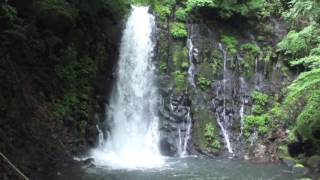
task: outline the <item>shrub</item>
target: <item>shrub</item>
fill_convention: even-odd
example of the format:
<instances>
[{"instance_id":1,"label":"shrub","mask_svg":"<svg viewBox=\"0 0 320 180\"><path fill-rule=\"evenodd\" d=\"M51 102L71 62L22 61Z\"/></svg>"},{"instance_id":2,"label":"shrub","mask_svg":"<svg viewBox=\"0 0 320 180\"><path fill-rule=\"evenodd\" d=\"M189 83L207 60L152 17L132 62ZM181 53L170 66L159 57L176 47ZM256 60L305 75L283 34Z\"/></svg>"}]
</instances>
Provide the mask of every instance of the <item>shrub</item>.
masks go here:
<instances>
[{"instance_id":1,"label":"shrub","mask_svg":"<svg viewBox=\"0 0 320 180\"><path fill-rule=\"evenodd\" d=\"M181 68L183 71L187 71L189 67L189 63L186 62L182 62L181 64Z\"/></svg>"},{"instance_id":2,"label":"shrub","mask_svg":"<svg viewBox=\"0 0 320 180\"><path fill-rule=\"evenodd\" d=\"M254 44L250 43L246 43L246 44L241 45L240 50L247 53L251 54L255 56L259 55L261 53L261 49L257 46Z\"/></svg>"},{"instance_id":3,"label":"shrub","mask_svg":"<svg viewBox=\"0 0 320 180\"><path fill-rule=\"evenodd\" d=\"M186 20L186 18L187 14L185 10L181 8L180 8L175 12L175 16L178 21L185 22Z\"/></svg>"},{"instance_id":4,"label":"shrub","mask_svg":"<svg viewBox=\"0 0 320 180\"><path fill-rule=\"evenodd\" d=\"M171 12L171 8L170 7L158 4L154 6L156 7L154 8L156 13L162 21L168 18Z\"/></svg>"},{"instance_id":5,"label":"shrub","mask_svg":"<svg viewBox=\"0 0 320 180\"><path fill-rule=\"evenodd\" d=\"M251 95L255 105L258 105L262 107L266 106L268 101L268 95L264 93L256 91L254 91Z\"/></svg>"},{"instance_id":6,"label":"shrub","mask_svg":"<svg viewBox=\"0 0 320 180\"><path fill-rule=\"evenodd\" d=\"M208 89L211 85L211 81L203 76L201 75L200 74L197 78L197 85L203 90L204 90Z\"/></svg>"},{"instance_id":7,"label":"shrub","mask_svg":"<svg viewBox=\"0 0 320 180\"><path fill-rule=\"evenodd\" d=\"M182 38L186 38L187 36L187 31L184 23L179 23L175 22L177 23L172 23L171 25L170 32L173 38L178 39Z\"/></svg>"},{"instance_id":8,"label":"shrub","mask_svg":"<svg viewBox=\"0 0 320 180\"><path fill-rule=\"evenodd\" d=\"M226 46L227 50L231 55L235 55L237 53L237 49L238 41L236 40L237 39L231 36L227 36L223 35L221 38L221 42Z\"/></svg>"},{"instance_id":9,"label":"shrub","mask_svg":"<svg viewBox=\"0 0 320 180\"><path fill-rule=\"evenodd\" d=\"M217 137L216 131L213 125L213 123L207 123L205 127L205 131L204 134L206 141L208 149L209 148L214 152L219 152L221 148L221 145L219 140L218 139L218 135Z\"/></svg>"},{"instance_id":10,"label":"shrub","mask_svg":"<svg viewBox=\"0 0 320 180\"><path fill-rule=\"evenodd\" d=\"M317 37L319 33L319 31L317 27L313 25L311 25L298 32L294 31L294 30L289 32L285 38L277 45L279 50L284 52L284 54L292 56L294 58L302 57L308 54L312 46L312 44L319 43L319 39Z\"/></svg>"},{"instance_id":11,"label":"shrub","mask_svg":"<svg viewBox=\"0 0 320 180\"><path fill-rule=\"evenodd\" d=\"M223 18L229 18L235 14L239 14L243 16L248 16L253 14L258 15L258 12L262 9L264 0L249 0L239 3L241 2L234 1L214 0L188 0L186 4L187 7L187 11L191 11L198 10L204 8L212 9L212 11L216 11Z\"/></svg>"},{"instance_id":12,"label":"shrub","mask_svg":"<svg viewBox=\"0 0 320 180\"><path fill-rule=\"evenodd\" d=\"M167 63L161 61L160 64L160 71L161 73L165 73L167 70Z\"/></svg>"},{"instance_id":13,"label":"shrub","mask_svg":"<svg viewBox=\"0 0 320 180\"><path fill-rule=\"evenodd\" d=\"M259 135L263 136L264 135L268 132L269 128L268 123L269 125L269 115L267 114L263 114L258 116L251 115L245 116L244 123L244 136L247 138L249 138L251 134L257 131Z\"/></svg>"},{"instance_id":14,"label":"shrub","mask_svg":"<svg viewBox=\"0 0 320 180\"><path fill-rule=\"evenodd\" d=\"M42 10L47 11L45 12L53 11L64 16L65 17L69 18L71 21L72 22L74 21L77 16L77 11L71 4L64 0L43 0L45 1L41 1L41 6Z\"/></svg>"},{"instance_id":15,"label":"shrub","mask_svg":"<svg viewBox=\"0 0 320 180\"><path fill-rule=\"evenodd\" d=\"M215 7L215 3L211 0L188 0L186 4L188 12L189 11L205 7L211 7L211 8Z\"/></svg>"},{"instance_id":16,"label":"shrub","mask_svg":"<svg viewBox=\"0 0 320 180\"><path fill-rule=\"evenodd\" d=\"M186 85L186 74L185 72L177 71L175 73L175 81L176 89L180 91L183 90L183 89Z\"/></svg>"}]
</instances>

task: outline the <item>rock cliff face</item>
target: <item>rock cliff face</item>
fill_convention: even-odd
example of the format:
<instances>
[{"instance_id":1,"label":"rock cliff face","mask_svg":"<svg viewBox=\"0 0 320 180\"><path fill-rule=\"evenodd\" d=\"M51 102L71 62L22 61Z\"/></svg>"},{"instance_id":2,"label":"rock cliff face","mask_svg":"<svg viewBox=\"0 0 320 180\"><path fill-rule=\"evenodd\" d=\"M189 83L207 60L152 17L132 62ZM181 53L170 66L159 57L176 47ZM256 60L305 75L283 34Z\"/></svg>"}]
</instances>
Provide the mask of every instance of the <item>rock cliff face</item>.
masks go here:
<instances>
[{"instance_id":1,"label":"rock cliff face","mask_svg":"<svg viewBox=\"0 0 320 180\"><path fill-rule=\"evenodd\" d=\"M281 90L292 80L292 75L279 60L274 48L276 44L286 31L282 24L275 19L269 19L262 23L251 23L247 21L239 23L217 20L206 22L188 22L188 39L175 39L170 36L170 25L160 24L158 50L157 57L159 61L160 77L159 83L163 97L161 113L163 117L161 131L163 135L161 146L164 154L178 156L196 152L210 155L225 155L232 157L250 159L258 161L277 161L275 145L279 143L273 139L281 139L279 133L273 133L272 137L268 137L259 132L258 127L245 127L244 123L247 116L255 114L260 114L264 112L255 112L254 92L261 92L268 97L266 106L269 106L282 97Z\"/></svg>"}]
</instances>

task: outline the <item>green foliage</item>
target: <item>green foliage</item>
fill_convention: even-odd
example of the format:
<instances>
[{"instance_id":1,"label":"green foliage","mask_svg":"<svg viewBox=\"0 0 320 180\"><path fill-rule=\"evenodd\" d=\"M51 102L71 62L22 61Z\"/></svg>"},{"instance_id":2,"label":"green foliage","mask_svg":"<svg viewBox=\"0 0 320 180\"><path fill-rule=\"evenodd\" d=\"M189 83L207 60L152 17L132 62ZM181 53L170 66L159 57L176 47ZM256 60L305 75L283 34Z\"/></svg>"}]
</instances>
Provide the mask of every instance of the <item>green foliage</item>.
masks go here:
<instances>
[{"instance_id":1,"label":"green foliage","mask_svg":"<svg viewBox=\"0 0 320 180\"><path fill-rule=\"evenodd\" d=\"M255 56L259 55L261 53L261 49L257 46L254 44L250 43L247 43L242 45L241 44L240 49L241 51L249 53Z\"/></svg>"},{"instance_id":2,"label":"green foliage","mask_svg":"<svg viewBox=\"0 0 320 180\"><path fill-rule=\"evenodd\" d=\"M240 46L240 52L242 57L243 57L241 61L240 60L241 70L241 74L245 77L250 77L254 71L255 66L256 62L257 59L261 60L263 54L261 49L255 44L251 43L245 43ZM271 52L272 54L272 49ZM267 56L266 58L268 58Z\"/></svg>"},{"instance_id":3,"label":"green foliage","mask_svg":"<svg viewBox=\"0 0 320 180\"><path fill-rule=\"evenodd\" d=\"M262 9L264 0L248 0L241 2L234 1L216 0L188 0L186 4L187 10L188 11L194 11L204 9L202 8L212 9L212 11L216 11L223 18L230 18L231 16L239 14L243 16L250 16L251 14L255 14L261 10Z\"/></svg>"},{"instance_id":4,"label":"green foliage","mask_svg":"<svg viewBox=\"0 0 320 180\"><path fill-rule=\"evenodd\" d=\"M183 71L187 71L189 67L189 64L186 62L182 62L181 64L181 68Z\"/></svg>"},{"instance_id":5,"label":"green foliage","mask_svg":"<svg viewBox=\"0 0 320 180\"><path fill-rule=\"evenodd\" d=\"M288 20L293 21L294 21L300 18L299 17L303 16L308 18L312 21L319 21L320 7L319 1L315 0L292 0L288 3L290 4L290 8L288 12L286 12L283 14Z\"/></svg>"},{"instance_id":6,"label":"green foliage","mask_svg":"<svg viewBox=\"0 0 320 180\"><path fill-rule=\"evenodd\" d=\"M175 86L178 91L179 91L183 90L186 86L186 74L185 72L177 71L175 73Z\"/></svg>"},{"instance_id":7,"label":"green foliage","mask_svg":"<svg viewBox=\"0 0 320 180\"><path fill-rule=\"evenodd\" d=\"M283 11L284 13L284 7L282 3L282 0L265 0L263 6L261 9L258 13L258 14L260 18L264 18L269 17L273 15L278 16L280 16Z\"/></svg>"},{"instance_id":8,"label":"green foliage","mask_svg":"<svg viewBox=\"0 0 320 180\"><path fill-rule=\"evenodd\" d=\"M162 61L160 63L160 71L161 73L165 73L167 70L167 63Z\"/></svg>"},{"instance_id":9,"label":"green foliage","mask_svg":"<svg viewBox=\"0 0 320 180\"><path fill-rule=\"evenodd\" d=\"M304 99L316 92L317 92L320 86L320 68L316 68L308 72L301 73L297 79L290 85L288 89L289 91L285 101L286 104L295 104L300 98Z\"/></svg>"},{"instance_id":10,"label":"green foliage","mask_svg":"<svg viewBox=\"0 0 320 180\"><path fill-rule=\"evenodd\" d=\"M252 112L255 114L262 114L264 112L264 108L262 106L258 105L254 105L252 108Z\"/></svg>"},{"instance_id":11,"label":"green foliage","mask_svg":"<svg viewBox=\"0 0 320 180\"><path fill-rule=\"evenodd\" d=\"M294 66L298 65L302 65L308 68L309 69L316 68L320 68L320 56L316 55L313 55L309 56L295 60L290 62L290 65Z\"/></svg>"},{"instance_id":12,"label":"green foliage","mask_svg":"<svg viewBox=\"0 0 320 180\"><path fill-rule=\"evenodd\" d=\"M257 132L260 136L264 136L269 130L271 126L269 122L270 118L269 114L265 112L266 106L268 102L268 95L264 93L256 91L255 91L251 94L253 101L252 113L255 115L251 115L245 116L244 123L244 134L245 138L249 138L252 133Z\"/></svg>"},{"instance_id":13,"label":"green foliage","mask_svg":"<svg viewBox=\"0 0 320 180\"><path fill-rule=\"evenodd\" d=\"M287 118L287 114L286 113L283 109L279 103L275 103L273 107L269 112L270 117L275 121L281 122L285 120Z\"/></svg>"},{"instance_id":14,"label":"green foliage","mask_svg":"<svg viewBox=\"0 0 320 180\"><path fill-rule=\"evenodd\" d=\"M96 64L94 62L90 57L86 56L78 59L78 54L75 48L69 46L66 50L61 62L55 66L55 70L61 82L66 88L65 90L66 92L62 98L57 100L54 104L54 108L53 112L58 119L62 119L68 117L72 115L72 113L77 112L81 117L86 118L88 117L89 101L89 96L92 90L90 83L94 77L97 70Z\"/></svg>"},{"instance_id":15,"label":"green foliage","mask_svg":"<svg viewBox=\"0 0 320 180\"><path fill-rule=\"evenodd\" d=\"M212 81L219 76L220 73L223 68L223 63L221 51L217 49L207 48L200 50L199 58L202 62L201 63L197 65L198 72L200 72L201 76L211 81Z\"/></svg>"},{"instance_id":16,"label":"green foliage","mask_svg":"<svg viewBox=\"0 0 320 180\"><path fill-rule=\"evenodd\" d=\"M149 1L147 0L131 0L134 1L128 0L115 0L117 1L109 0L92 0L88 1L78 0L67 0L68 2L78 9L79 12L87 14L91 16L92 17L96 17L100 16L94 20L98 20L105 17L106 16L108 16L108 19L115 20L120 20L128 11L130 7L131 2L132 4L139 4L139 3L143 4L143 1ZM109 12L104 14L102 12Z\"/></svg>"},{"instance_id":17,"label":"green foliage","mask_svg":"<svg viewBox=\"0 0 320 180\"><path fill-rule=\"evenodd\" d=\"M144 6L151 5L151 6L155 4L155 0L131 0L131 4L140 6Z\"/></svg>"},{"instance_id":18,"label":"green foliage","mask_svg":"<svg viewBox=\"0 0 320 180\"><path fill-rule=\"evenodd\" d=\"M174 0L162 0L164 1L156 0L139 0L142 1L150 1L146 3L151 6L155 11L157 15L160 19L161 21L165 21L171 14L172 10L176 3L176 1Z\"/></svg>"},{"instance_id":19,"label":"green foliage","mask_svg":"<svg viewBox=\"0 0 320 180\"><path fill-rule=\"evenodd\" d=\"M205 127L204 134L206 140L207 148L209 148L214 152L219 152L221 149L221 145L219 139L218 141L218 137L215 129L212 122L208 123L207 123Z\"/></svg>"},{"instance_id":20,"label":"green foliage","mask_svg":"<svg viewBox=\"0 0 320 180\"><path fill-rule=\"evenodd\" d=\"M1 3L0 6L0 17L12 23L17 20L18 16L17 18L17 10L13 7L6 3Z\"/></svg>"},{"instance_id":21,"label":"green foliage","mask_svg":"<svg viewBox=\"0 0 320 180\"><path fill-rule=\"evenodd\" d=\"M87 121L83 120L81 122L80 120L79 127L80 133L83 137L85 135L87 124L88 124Z\"/></svg>"},{"instance_id":22,"label":"green foliage","mask_svg":"<svg viewBox=\"0 0 320 180\"><path fill-rule=\"evenodd\" d=\"M66 84L71 85L74 83L68 84L76 79L77 75L76 67L77 65L77 51L72 47L68 47L65 52L65 54L62 58L63 61L59 64L57 64L55 69L56 73L60 79L66 82Z\"/></svg>"},{"instance_id":23,"label":"green foliage","mask_svg":"<svg viewBox=\"0 0 320 180\"><path fill-rule=\"evenodd\" d=\"M270 62L273 57L275 56L274 53L273 48L270 46L266 46L268 47L264 47L263 50L263 61L266 62Z\"/></svg>"},{"instance_id":24,"label":"green foliage","mask_svg":"<svg viewBox=\"0 0 320 180\"><path fill-rule=\"evenodd\" d=\"M260 136L266 135L269 130L269 115L267 114L263 114L258 116L251 115L245 116L244 123L244 136L247 138L249 138L251 134L257 131Z\"/></svg>"},{"instance_id":25,"label":"green foliage","mask_svg":"<svg viewBox=\"0 0 320 180\"><path fill-rule=\"evenodd\" d=\"M262 92L254 91L251 95L254 102L254 104L261 106L262 106L262 107L267 105L268 99L269 98L268 95Z\"/></svg>"},{"instance_id":26,"label":"green foliage","mask_svg":"<svg viewBox=\"0 0 320 180\"><path fill-rule=\"evenodd\" d=\"M161 18L159 19L163 21L165 20L169 17L171 13L171 9L170 7L159 4L158 4L156 5L155 6L155 10L156 14Z\"/></svg>"},{"instance_id":27,"label":"green foliage","mask_svg":"<svg viewBox=\"0 0 320 180\"><path fill-rule=\"evenodd\" d=\"M206 89L210 88L212 82L208 79L204 77L204 76L200 74L201 75L197 76L197 84L202 90L206 90Z\"/></svg>"},{"instance_id":28,"label":"green foliage","mask_svg":"<svg viewBox=\"0 0 320 180\"><path fill-rule=\"evenodd\" d=\"M73 93L69 93L71 94L66 94L61 100L57 100L59 101L55 104L53 112L55 116L59 118L64 117L65 117L71 114L74 106L75 105L78 103L78 100L75 94Z\"/></svg>"},{"instance_id":29,"label":"green foliage","mask_svg":"<svg viewBox=\"0 0 320 180\"><path fill-rule=\"evenodd\" d=\"M72 6L68 1L62 0L44 0L40 2L41 6L41 9L47 13L48 13L51 11L55 12L62 15L67 18L68 18L73 22L77 16L78 14L78 13L77 9Z\"/></svg>"},{"instance_id":30,"label":"green foliage","mask_svg":"<svg viewBox=\"0 0 320 180\"><path fill-rule=\"evenodd\" d=\"M302 57L308 54L314 44L319 43L320 41L318 37L319 33L320 33L316 25L311 25L298 32L294 31L290 31L287 35L278 45L279 50L284 52L284 54L289 55L294 58Z\"/></svg>"},{"instance_id":31,"label":"green foliage","mask_svg":"<svg viewBox=\"0 0 320 180\"><path fill-rule=\"evenodd\" d=\"M170 32L172 37L176 39L185 38L187 37L187 31L184 23L179 23L175 22L177 23L172 23L171 25Z\"/></svg>"},{"instance_id":32,"label":"green foliage","mask_svg":"<svg viewBox=\"0 0 320 180\"><path fill-rule=\"evenodd\" d=\"M174 68L182 71L186 71L187 70L189 65L187 59L188 61L188 49L184 47L181 47L181 45L177 45L176 47L175 45L172 55L173 62L174 64Z\"/></svg>"},{"instance_id":33,"label":"green foliage","mask_svg":"<svg viewBox=\"0 0 320 180\"><path fill-rule=\"evenodd\" d=\"M186 4L188 12L189 11L205 7L211 7L211 8L215 7L215 2L211 0L188 0Z\"/></svg>"},{"instance_id":34,"label":"green foliage","mask_svg":"<svg viewBox=\"0 0 320 180\"><path fill-rule=\"evenodd\" d=\"M211 111L207 108L209 107L203 107L203 109L193 109L193 119L195 119L193 122L192 133L192 137L194 145L198 147L203 152L212 151L209 149L211 149L206 137L204 136L207 123L208 124L213 124L213 127L217 127L216 121L213 116Z\"/></svg>"},{"instance_id":35,"label":"green foliage","mask_svg":"<svg viewBox=\"0 0 320 180\"><path fill-rule=\"evenodd\" d=\"M318 134L320 131L320 113L319 109L320 103L320 91L317 91L317 92L313 94L310 97L306 98L307 102L304 108L297 118L296 127L296 131L306 140L312 140L313 142L318 141Z\"/></svg>"},{"instance_id":36,"label":"green foliage","mask_svg":"<svg viewBox=\"0 0 320 180\"><path fill-rule=\"evenodd\" d=\"M185 9L179 8L180 9L176 10L175 15L176 19L181 22L185 22L186 20L186 18L187 14Z\"/></svg>"},{"instance_id":37,"label":"green foliage","mask_svg":"<svg viewBox=\"0 0 320 180\"><path fill-rule=\"evenodd\" d=\"M237 51L237 47L238 43L237 39L231 36L227 36L223 35L221 38L221 42L226 46L228 52L232 55L236 55Z\"/></svg>"},{"instance_id":38,"label":"green foliage","mask_svg":"<svg viewBox=\"0 0 320 180\"><path fill-rule=\"evenodd\" d=\"M294 66L298 65L302 65L306 67L307 69L320 68L320 47L318 47L311 50L309 56L308 56L294 60L290 62L290 65Z\"/></svg>"},{"instance_id":39,"label":"green foliage","mask_svg":"<svg viewBox=\"0 0 320 180\"><path fill-rule=\"evenodd\" d=\"M289 123L293 125L291 141L295 141L298 139L297 136L298 135L304 139L302 140L310 140L315 148L320 152L320 144L317 136L320 130L320 115L319 111L320 101L320 68L315 68L310 71L306 72L300 74L296 80L289 86L288 90L288 94L284 102L283 106L284 110L289 114L286 119Z\"/></svg>"}]
</instances>

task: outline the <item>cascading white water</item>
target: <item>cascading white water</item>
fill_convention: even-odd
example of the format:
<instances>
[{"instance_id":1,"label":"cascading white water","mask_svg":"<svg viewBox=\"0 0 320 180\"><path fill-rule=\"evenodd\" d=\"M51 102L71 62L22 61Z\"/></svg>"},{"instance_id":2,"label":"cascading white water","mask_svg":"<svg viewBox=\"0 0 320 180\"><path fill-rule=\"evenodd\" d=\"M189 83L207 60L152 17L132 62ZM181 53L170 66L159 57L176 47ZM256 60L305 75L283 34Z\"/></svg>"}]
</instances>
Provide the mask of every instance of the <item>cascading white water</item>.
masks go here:
<instances>
[{"instance_id":1,"label":"cascading white water","mask_svg":"<svg viewBox=\"0 0 320 180\"><path fill-rule=\"evenodd\" d=\"M97 124L96 126L98 133L98 143L99 147L102 147L104 145L104 141L103 132L99 127Z\"/></svg>"},{"instance_id":2,"label":"cascading white water","mask_svg":"<svg viewBox=\"0 0 320 180\"><path fill-rule=\"evenodd\" d=\"M240 119L240 126L241 124L240 131L240 137L243 133L244 125L244 114L245 108L244 110L245 101L244 97L241 97L241 106L239 111ZM241 90L245 89L243 87L245 83L245 81L243 77L240 77L240 86Z\"/></svg>"},{"instance_id":3,"label":"cascading white water","mask_svg":"<svg viewBox=\"0 0 320 180\"><path fill-rule=\"evenodd\" d=\"M191 38L188 38L187 42L187 46L189 51L189 63L188 76L188 80L192 87L196 87L195 80L194 75L195 77L195 64L193 62L193 52L194 48Z\"/></svg>"},{"instance_id":4,"label":"cascading white water","mask_svg":"<svg viewBox=\"0 0 320 180\"><path fill-rule=\"evenodd\" d=\"M177 150L177 155L180 157L186 157L188 154L188 145L190 141L191 137L192 127L192 120L190 112L191 112L190 107L189 107L187 109L186 107L187 114L182 117L184 120L182 122L178 123L176 129L177 133L177 137L173 139L175 139ZM175 105L173 101L173 97L171 94L170 99L170 111L172 112L179 111L179 105Z\"/></svg>"},{"instance_id":5,"label":"cascading white water","mask_svg":"<svg viewBox=\"0 0 320 180\"><path fill-rule=\"evenodd\" d=\"M152 33L155 28L155 19L153 15L148 12L148 7L133 7L131 14L126 24L121 43L120 52L120 58L118 64L117 80L111 97L107 120L111 129L111 131L106 142L92 152L96 164L108 166L112 168L148 168L158 166L162 164L162 158L159 151L158 110L158 102L160 98L155 83L156 79L155 72L155 67L152 60L155 44L152 40Z\"/></svg>"},{"instance_id":6,"label":"cascading white water","mask_svg":"<svg viewBox=\"0 0 320 180\"><path fill-rule=\"evenodd\" d=\"M224 64L223 79L223 89L224 93L223 106L223 120L225 121L227 120L226 115L226 83L227 79L226 75L227 71L227 53L224 48L223 48L221 43L219 43L219 48L223 53ZM221 121L221 117L220 119L218 113L217 115L218 123L220 127L224 137L227 147L229 153L233 153L230 140L229 135L226 128L224 126Z\"/></svg>"},{"instance_id":7,"label":"cascading white water","mask_svg":"<svg viewBox=\"0 0 320 180\"><path fill-rule=\"evenodd\" d=\"M187 149L189 141L190 141L191 137L192 123L192 119L190 113L190 109L188 109L188 114L187 112L186 118L187 122L183 125L187 126L186 129L185 135L183 141L182 148L182 152L180 153L180 157L186 157L184 156L188 155Z\"/></svg>"}]
</instances>

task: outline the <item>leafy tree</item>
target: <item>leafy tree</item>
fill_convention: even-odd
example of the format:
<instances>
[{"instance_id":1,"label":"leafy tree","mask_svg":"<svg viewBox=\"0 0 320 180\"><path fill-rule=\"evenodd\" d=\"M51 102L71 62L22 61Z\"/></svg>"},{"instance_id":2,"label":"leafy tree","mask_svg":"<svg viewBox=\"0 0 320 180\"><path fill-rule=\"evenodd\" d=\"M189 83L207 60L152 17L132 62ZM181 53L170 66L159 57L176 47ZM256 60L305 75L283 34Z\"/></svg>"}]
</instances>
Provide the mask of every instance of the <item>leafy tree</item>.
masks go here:
<instances>
[{"instance_id":1,"label":"leafy tree","mask_svg":"<svg viewBox=\"0 0 320 180\"><path fill-rule=\"evenodd\" d=\"M313 47L320 42L320 40L318 37L320 33L318 26L318 25L313 24L306 27L302 30L298 32L294 30L290 31L286 36L278 45L279 50L284 52L285 55L289 55L290 57L295 58L303 57L309 53L312 48Z\"/></svg>"},{"instance_id":2,"label":"leafy tree","mask_svg":"<svg viewBox=\"0 0 320 180\"><path fill-rule=\"evenodd\" d=\"M305 17L309 19L310 21L314 21L319 22L320 8L320 2L317 0L292 0L289 2L289 6L291 7L289 11L284 13L284 15L288 20L293 21L299 20L301 17Z\"/></svg>"},{"instance_id":3,"label":"leafy tree","mask_svg":"<svg viewBox=\"0 0 320 180\"><path fill-rule=\"evenodd\" d=\"M187 31L185 25L186 24L180 23L172 23L171 25L170 32L173 38L177 39L182 38L188 37L187 36Z\"/></svg>"},{"instance_id":4,"label":"leafy tree","mask_svg":"<svg viewBox=\"0 0 320 180\"><path fill-rule=\"evenodd\" d=\"M186 1L187 11L191 11L200 10L205 8L210 9L212 9L212 11L217 11L219 15L223 18L229 18L234 15L249 16L252 14L256 14L256 12L261 10L263 6L264 2L264 0L247 0L239 2L240 1L220 0L190 0Z\"/></svg>"}]
</instances>

